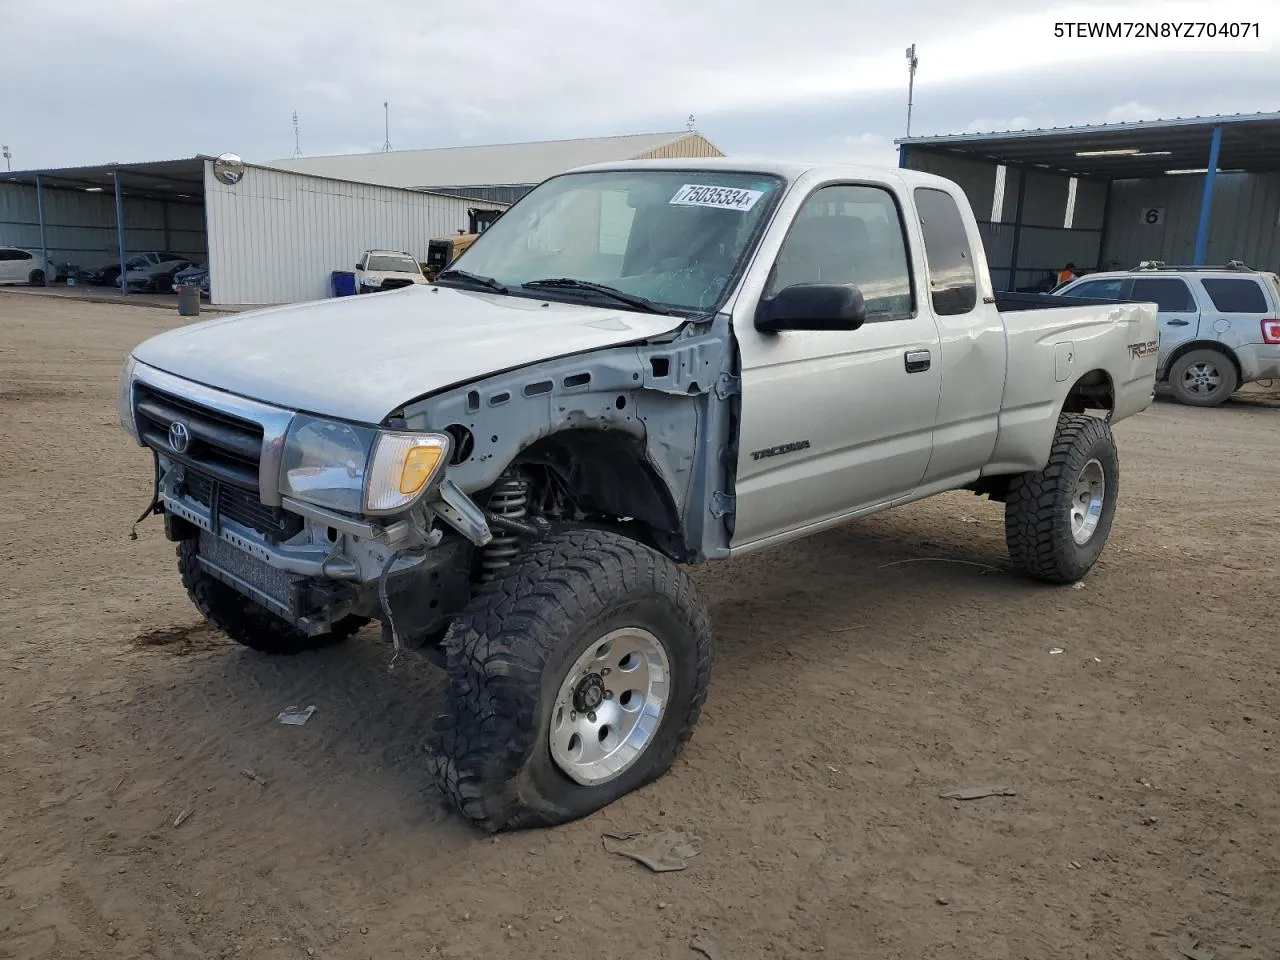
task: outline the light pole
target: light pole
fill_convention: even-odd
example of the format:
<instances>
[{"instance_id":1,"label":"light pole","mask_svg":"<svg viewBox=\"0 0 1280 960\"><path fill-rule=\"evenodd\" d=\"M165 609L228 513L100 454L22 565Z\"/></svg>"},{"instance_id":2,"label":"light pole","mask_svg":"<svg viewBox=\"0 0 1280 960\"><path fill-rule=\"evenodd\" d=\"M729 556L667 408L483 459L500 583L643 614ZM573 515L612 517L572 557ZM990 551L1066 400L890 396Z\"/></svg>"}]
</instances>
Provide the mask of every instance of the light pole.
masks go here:
<instances>
[{"instance_id":1,"label":"light pole","mask_svg":"<svg viewBox=\"0 0 1280 960\"><path fill-rule=\"evenodd\" d=\"M910 136L913 101L914 78L918 64L918 59L916 55L916 46L914 43L907 48L905 54L909 69L909 86L907 112L906 132L906 136Z\"/></svg>"},{"instance_id":2,"label":"light pole","mask_svg":"<svg viewBox=\"0 0 1280 960\"><path fill-rule=\"evenodd\" d=\"M7 171L11 171L12 167L11 166L12 154L8 145L2 145L2 151L6 164Z\"/></svg>"}]
</instances>

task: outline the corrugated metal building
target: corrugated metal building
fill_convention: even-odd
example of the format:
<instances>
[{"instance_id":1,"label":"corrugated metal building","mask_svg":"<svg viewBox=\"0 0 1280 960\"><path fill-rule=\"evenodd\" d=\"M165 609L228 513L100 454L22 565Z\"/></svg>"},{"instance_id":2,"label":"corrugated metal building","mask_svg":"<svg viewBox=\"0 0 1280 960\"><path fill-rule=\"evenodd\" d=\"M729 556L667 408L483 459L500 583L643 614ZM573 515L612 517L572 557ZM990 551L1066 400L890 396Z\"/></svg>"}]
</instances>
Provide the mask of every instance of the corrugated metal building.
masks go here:
<instances>
[{"instance_id":1,"label":"corrugated metal building","mask_svg":"<svg viewBox=\"0 0 1280 960\"><path fill-rule=\"evenodd\" d=\"M513 203L544 179L581 165L639 159L718 157L724 155L713 143L694 131L609 137L325 156L272 161L272 166L287 170L391 186L429 190L463 197Z\"/></svg>"},{"instance_id":2,"label":"corrugated metal building","mask_svg":"<svg viewBox=\"0 0 1280 960\"><path fill-rule=\"evenodd\" d=\"M329 297L332 271L350 271L364 250L374 248L401 250L425 262L429 240L474 228L477 214L505 209L505 204L316 176L242 163L231 164L238 177L219 176L220 164L208 156L182 160L0 174L0 244L47 250L50 261L84 267L117 263L145 251L171 252L209 265L211 302L222 304L277 304Z\"/></svg>"},{"instance_id":3,"label":"corrugated metal building","mask_svg":"<svg viewBox=\"0 0 1280 960\"><path fill-rule=\"evenodd\" d=\"M901 165L946 176L962 185L978 217L997 289L1031 286L1071 261L1084 270L1132 268L1145 259L1184 264L1224 263L1236 259L1261 269L1280 270L1280 114L1250 114L982 134L906 138L899 140Z\"/></svg>"}]
</instances>

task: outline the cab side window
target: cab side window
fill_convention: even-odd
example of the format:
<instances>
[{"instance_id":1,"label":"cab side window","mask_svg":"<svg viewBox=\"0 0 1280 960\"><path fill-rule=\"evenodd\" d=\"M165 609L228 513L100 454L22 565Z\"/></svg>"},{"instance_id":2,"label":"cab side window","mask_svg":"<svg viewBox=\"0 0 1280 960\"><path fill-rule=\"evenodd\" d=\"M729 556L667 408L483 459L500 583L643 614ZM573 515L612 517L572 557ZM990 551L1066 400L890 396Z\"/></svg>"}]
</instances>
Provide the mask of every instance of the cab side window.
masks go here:
<instances>
[{"instance_id":1,"label":"cab side window","mask_svg":"<svg viewBox=\"0 0 1280 960\"><path fill-rule=\"evenodd\" d=\"M834 185L815 190L802 204L778 255L764 296L772 296L787 286L805 283L857 284L864 298L868 322L897 320L913 316L915 306L903 223L896 200L886 188L861 185Z\"/></svg>"},{"instance_id":2,"label":"cab side window","mask_svg":"<svg viewBox=\"0 0 1280 960\"><path fill-rule=\"evenodd\" d=\"M914 194L921 225L930 280L930 290L934 312L940 316L962 315L973 310L977 302L977 281L970 243L958 205L949 193L935 188L916 188Z\"/></svg>"}]
</instances>

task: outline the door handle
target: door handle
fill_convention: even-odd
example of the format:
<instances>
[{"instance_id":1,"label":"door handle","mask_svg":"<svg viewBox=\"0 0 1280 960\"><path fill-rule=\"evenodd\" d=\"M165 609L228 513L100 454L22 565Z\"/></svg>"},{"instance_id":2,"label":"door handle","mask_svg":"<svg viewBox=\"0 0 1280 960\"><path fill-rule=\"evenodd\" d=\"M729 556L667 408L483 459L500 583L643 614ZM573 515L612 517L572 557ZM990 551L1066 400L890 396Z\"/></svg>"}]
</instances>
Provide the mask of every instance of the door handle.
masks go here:
<instances>
[{"instance_id":1,"label":"door handle","mask_svg":"<svg viewBox=\"0 0 1280 960\"><path fill-rule=\"evenodd\" d=\"M1171 319L1165 322L1169 326L1185 326L1189 325L1189 321L1182 319Z\"/></svg>"},{"instance_id":2,"label":"door handle","mask_svg":"<svg viewBox=\"0 0 1280 960\"><path fill-rule=\"evenodd\" d=\"M911 350L904 353L904 364L907 373L915 373L927 371L931 365L931 355L929 350Z\"/></svg>"}]
</instances>

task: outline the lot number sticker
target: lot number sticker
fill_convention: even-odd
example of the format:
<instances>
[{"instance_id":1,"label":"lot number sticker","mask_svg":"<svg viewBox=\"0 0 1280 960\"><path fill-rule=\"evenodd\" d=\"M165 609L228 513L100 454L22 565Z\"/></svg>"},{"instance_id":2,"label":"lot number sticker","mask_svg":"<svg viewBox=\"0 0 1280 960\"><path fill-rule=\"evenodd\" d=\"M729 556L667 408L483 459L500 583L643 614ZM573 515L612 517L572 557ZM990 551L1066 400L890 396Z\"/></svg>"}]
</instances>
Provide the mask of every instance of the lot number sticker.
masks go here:
<instances>
[{"instance_id":1,"label":"lot number sticker","mask_svg":"<svg viewBox=\"0 0 1280 960\"><path fill-rule=\"evenodd\" d=\"M763 195L763 191L715 186L686 184L679 189L669 202L672 205L697 206L736 210L744 212L750 210Z\"/></svg>"}]
</instances>

